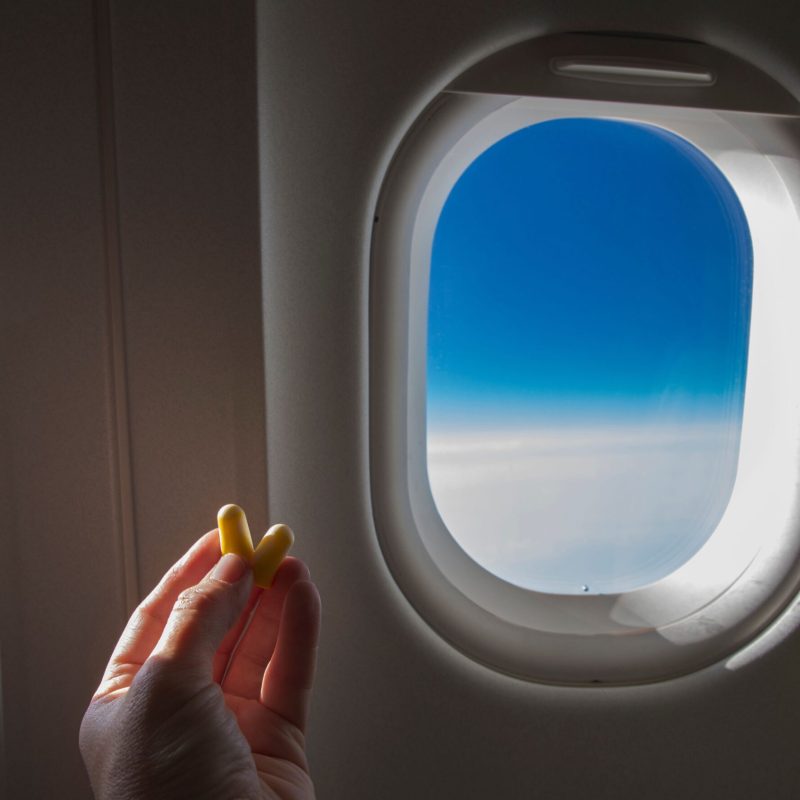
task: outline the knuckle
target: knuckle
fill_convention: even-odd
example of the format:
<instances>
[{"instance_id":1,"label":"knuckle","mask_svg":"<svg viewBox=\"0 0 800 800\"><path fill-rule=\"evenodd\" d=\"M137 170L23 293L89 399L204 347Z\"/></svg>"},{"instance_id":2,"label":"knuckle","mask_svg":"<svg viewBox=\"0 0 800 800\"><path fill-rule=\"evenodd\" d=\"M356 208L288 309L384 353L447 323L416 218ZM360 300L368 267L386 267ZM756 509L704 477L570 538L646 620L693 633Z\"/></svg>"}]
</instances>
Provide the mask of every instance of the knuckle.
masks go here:
<instances>
[{"instance_id":1,"label":"knuckle","mask_svg":"<svg viewBox=\"0 0 800 800\"><path fill-rule=\"evenodd\" d=\"M207 610L213 605L215 600L213 591L208 587L201 584L184 590L178 595L173 609L178 612L197 612L202 613Z\"/></svg>"}]
</instances>

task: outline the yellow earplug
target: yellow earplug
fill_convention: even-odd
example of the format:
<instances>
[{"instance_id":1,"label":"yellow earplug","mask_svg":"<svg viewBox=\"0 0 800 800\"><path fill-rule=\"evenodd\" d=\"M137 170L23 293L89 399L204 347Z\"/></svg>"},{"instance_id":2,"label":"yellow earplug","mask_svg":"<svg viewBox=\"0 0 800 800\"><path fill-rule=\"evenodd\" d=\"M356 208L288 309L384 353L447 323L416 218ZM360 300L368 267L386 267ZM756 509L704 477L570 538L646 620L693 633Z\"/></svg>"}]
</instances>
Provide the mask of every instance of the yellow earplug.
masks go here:
<instances>
[{"instance_id":1,"label":"yellow earplug","mask_svg":"<svg viewBox=\"0 0 800 800\"><path fill-rule=\"evenodd\" d=\"M255 582L257 586L265 588L269 587L279 566L294 542L294 535L291 529L285 524L276 524L269 529L256 548L253 559L253 566Z\"/></svg>"},{"instance_id":2,"label":"yellow earplug","mask_svg":"<svg viewBox=\"0 0 800 800\"><path fill-rule=\"evenodd\" d=\"M251 535L245 514L242 508L234 504L229 504L220 508L217 517L220 539L221 554L234 553L251 563L254 552Z\"/></svg>"},{"instance_id":3,"label":"yellow earplug","mask_svg":"<svg viewBox=\"0 0 800 800\"><path fill-rule=\"evenodd\" d=\"M221 554L234 553L245 559L253 568L255 585L267 589L271 584L278 568L294 542L294 534L286 524L276 524L271 527L254 550L251 536L245 513L239 505L227 504L219 510L217 517L220 539Z\"/></svg>"}]
</instances>

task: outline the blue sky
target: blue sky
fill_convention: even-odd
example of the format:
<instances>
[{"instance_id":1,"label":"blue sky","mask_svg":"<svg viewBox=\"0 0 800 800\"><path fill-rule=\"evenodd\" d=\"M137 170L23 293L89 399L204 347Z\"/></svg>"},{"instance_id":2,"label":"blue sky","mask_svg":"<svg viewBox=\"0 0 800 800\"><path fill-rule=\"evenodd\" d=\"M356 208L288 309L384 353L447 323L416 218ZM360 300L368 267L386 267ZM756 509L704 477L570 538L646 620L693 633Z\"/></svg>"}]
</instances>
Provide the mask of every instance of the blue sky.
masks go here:
<instances>
[{"instance_id":1,"label":"blue sky","mask_svg":"<svg viewBox=\"0 0 800 800\"><path fill-rule=\"evenodd\" d=\"M475 560L513 583L543 590L577 592L585 582L595 591L624 591L668 574L696 551L715 528L727 504L735 479L745 382L752 276L752 248L744 212L728 182L705 155L673 134L644 124L592 119L561 119L531 126L509 135L477 158L456 183L442 211L435 234L431 260L427 362L428 470L435 502L453 536Z\"/></svg>"},{"instance_id":2,"label":"blue sky","mask_svg":"<svg viewBox=\"0 0 800 800\"><path fill-rule=\"evenodd\" d=\"M481 422L494 411L513 419L547 415L601 418L665 413L715 416L732 402L740 409L749 321L751 247L743 212L730 186L707 158L675 136L648 126L607 120L563 119L531 126L506 137L475 160L453 188L439 219L432 253L429 308L428 377L429 418L439 426L459 420Z\"/></svg>"}]
</instances>

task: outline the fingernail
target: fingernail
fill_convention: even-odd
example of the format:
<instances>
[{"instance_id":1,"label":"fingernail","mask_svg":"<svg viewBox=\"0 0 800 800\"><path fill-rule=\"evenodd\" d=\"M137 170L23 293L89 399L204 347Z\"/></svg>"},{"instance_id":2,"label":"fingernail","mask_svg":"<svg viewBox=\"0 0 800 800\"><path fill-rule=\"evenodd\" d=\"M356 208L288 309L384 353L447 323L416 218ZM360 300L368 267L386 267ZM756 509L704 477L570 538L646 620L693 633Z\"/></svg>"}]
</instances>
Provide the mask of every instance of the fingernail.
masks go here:
<instances>
[{"instance_id":1,"label":"fingernail","mask_svg":"<svg viewBox=\"0 0 800 800\"><path fill-rule=\"evenodd\" d=\"M235 583L242 578L246 571L248 566L244 559L234 553L227 553L218 561L211 574L212 578L229 583Z\"/></svg>"}]
</instances>

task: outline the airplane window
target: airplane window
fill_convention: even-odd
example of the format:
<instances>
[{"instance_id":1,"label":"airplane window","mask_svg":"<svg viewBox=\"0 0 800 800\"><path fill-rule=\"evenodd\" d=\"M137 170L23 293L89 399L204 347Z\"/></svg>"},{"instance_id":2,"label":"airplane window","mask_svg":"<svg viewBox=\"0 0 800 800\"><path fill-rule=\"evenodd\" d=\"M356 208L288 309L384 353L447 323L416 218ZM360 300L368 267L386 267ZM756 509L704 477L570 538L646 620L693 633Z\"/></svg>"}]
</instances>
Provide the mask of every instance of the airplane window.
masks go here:
<instances>
[{"instance_id":1,"label":"airplane window","mask_svg":"<svg viewBox=\"0 0 800 800\"><path fill-rule=\"evenodd\" d=\"M800 314L800 214L800 102L752 66L705 44L575 34L516 44L474 65L435 97L387 153L387 169L374 212L370 280L370 482L376 534L391 575L414 610L447 644L478 662L515 677L561 684L630 683L665 679L706 667L762 636L800 586L800 539L796 523L800 428ZM604 76L563 74L562 60L604 65ZM712 77L703 86L675 78L681 64ZM627 80L634 61L650 77Z\"/></svg>"},{"instance_id":2,"label":"airplane window","mask_svg":"<svg viewBox=\"0 0 800 800\"><path fill-rule=\"evenodd\" d=\"M452 188L437 223L431 254L427 354L427 469L434 501L449 532L471 558L500 578L526 588L555 593L609 593L629 591L667 576L697 552L718 524L729 501L736 475L744 397L752 279L752 248L747 220L734 190L714 163L687 140L656 126L609 119L561 118L527 126L502 138L474 159Z\"/></svg>"}]
</instances>

